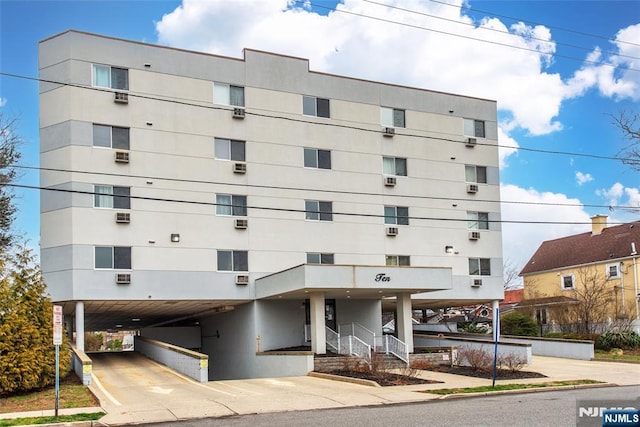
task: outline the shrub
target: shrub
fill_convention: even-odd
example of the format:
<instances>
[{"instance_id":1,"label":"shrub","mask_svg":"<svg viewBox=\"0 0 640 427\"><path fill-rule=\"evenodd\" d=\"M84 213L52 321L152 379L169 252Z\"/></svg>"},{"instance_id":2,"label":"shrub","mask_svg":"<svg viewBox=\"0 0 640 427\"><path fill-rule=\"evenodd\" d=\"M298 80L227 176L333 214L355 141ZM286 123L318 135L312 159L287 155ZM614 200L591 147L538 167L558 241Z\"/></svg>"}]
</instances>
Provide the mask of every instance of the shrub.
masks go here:
<instances>
[{"instance_id":1,"label":"shrub","mask_svg":"<svg viewBox=\"0 0 640 427\"><path fill-rule=\"evenodd\" d=\"M538 336L538 326L531 317L521 313L514 312L505 315L500 320L501 333L506 335L529 336Z\"/></svg>"},{"instance_id":2,"label":"shrub","mask_svg":"<svg viewBox=\"0 0 640 427\"><path fill-rule=\"evenodd\" d=\"M459 347L457 355L456 365L461 366L469 366L472 370L477 371L490 372L493 367L493 355L483 348L473 348L468 346Z\"/></svg>"},{"instance_id":3,"label":"shrub","mask_svg":"<svg viewBox=\"0 0 640 427\"><path fill-rule=\"evenodd\" d=\"M623 331L611 331L601 335L598 341L598 347L605 350L616 348L625 349L634 349L640 347L640 336L634 331L627 330Z\"/></svg>"},{"instance_id":4,"label":"shrub","mask_svg":"<svg viewBox=\"0 0 640 427\"><path fill-rule=\"evenodd\" d=\"M480 325L476 323L470 322L472 323L466 323L460 328L460 332L470 333L473 334L486 334L490 332L490 328L488 326Z\"/></svg>"},{"instance_id":5,"label":"shrub","mask_svg":"<svg viewBox=\"0 0 640 427\"><path fill-rule=\"evenodd\" d=\"M497 364L500 369L505 369L514 372L520 371L526 364L526 359L514 353L510 353L504 354L498 356L497 360Z\"/></svg>"}]
</instances>

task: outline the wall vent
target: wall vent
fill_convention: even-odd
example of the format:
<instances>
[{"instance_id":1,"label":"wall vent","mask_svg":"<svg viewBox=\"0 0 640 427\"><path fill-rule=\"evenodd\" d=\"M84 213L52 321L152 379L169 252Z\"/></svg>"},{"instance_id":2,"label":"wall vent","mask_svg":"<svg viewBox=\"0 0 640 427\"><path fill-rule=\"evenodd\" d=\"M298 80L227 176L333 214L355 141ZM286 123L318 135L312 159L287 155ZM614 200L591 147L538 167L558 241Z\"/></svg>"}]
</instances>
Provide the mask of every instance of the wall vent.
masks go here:
<instances>
[{"instance_id":1,"label":"wall vent","mask_svg":"<svg viewBox=\"0 0 640 427\"><path fill-rule=\"evenodd\" d=\"M478 231L470 231L469 234L469 240L476 240L480 239L481 233Z\"/></svg>"},{"instance_id":2,"label":"wall vent","mask_svg":"<svg viewBox=\"0 0 640 427\"><path fill-rule=\"evenodd\" d=\"M466 144L466 147L471 148L475 147L477 144L477 139L475 138L467 138Z\"/></svg>"},{"instance_id":3,"label":"wall vent","mask_svg":"<svg viewBox=\"0 0 640 427\"><path fill-rule=\"evenodd\" d=\"M245 109L243 108L234 108L232 117L236 119L244 119L245 117Z\"/></svg>"},{"instance_id":4,"label":"wall vent","mask_svg":"<svg viewBox=\"0 0 640 427\"><path fill-rule=\"evenodd\" d=\"M479 287L483 285L483 283L482 279L472 279L471 282L471 286L474 287Z\"/></svg>"},{"instance_id":5,"label":"wall vent","mask_svg":"<svg viewBox=\"0 0 640 427\"><path fill-rule=\"evenodd\" d=\"M244 229L248 228L248 220L246 219L235 219L234 223L234 227L237 229Z\"/></svg>"},{"instance_id":6,"label":"wall vent","mask_svg":"<svg viewBox=\"0 0 640 427\"><path fill-rule=\"evenodd\" d=\"M387 236L397 236L399 231L398 232L398 227L387 227L386 232Z\"/></svg>"},{"instance_id":7,"label":"wall vent","mask_svg":"<svg viewBox=\"0 0 640 427\"><path fill-rule=\"evenodd\" d=\"M235 280L236 285L247 285L249 282L249 276L247 275L236 275Z\"/></svg>"},{"instance_id":8,"label":"wall vent","mask_svg":"<svg viewBox=\"0 0 640 427\"><path fill-rule=\"evenodd\" d=\"M246 163L234 163L233 166L233 172L235 173L242 174L246 173L247 169L247 167Z\"/></svg>"},{"instance_id":9,"label":"wall vent","mask_svg":"<svg viewBox=\"0 0 640 427\"><path fill-rule=\"evenodd\" d=\"M116 276L116 283L119 284L130 284L131 282L131 274L129 273L117 273Z\"/></svg>"},{"instance_id":10,"label":"wall vent","mask_svg":"<svg viewBox=\"0 0 640 427\"><path fill-rule=\"evenodd\" d=\"M130 223L130 213L128 212L116 212L116 217L115 222L118 223Z\"/></svg>"},{"instance_id":11,"label":"wall vent","mask_svg":"<svg viewBox=\"0 0 640 427\"><path fill-rule=\"evenodd\" d=\"M395 134L395 128L391 127L385 127L383 130L383 135L389 137L393 137Z\"/></svg>"},{"instance_id":12,"label":"wall vent","mask_svg":"<svg viewBox=\"0 0 640 427\"><path fill-rule=\"evenodd\" d=\"M477 193L479 188L477 184L468 184L467 187L467 193L473 194Z\"/></svg>"},{"instance_id":13,"label":"wall vent","mask_svg":"<svg viewBox=\"0 0 640 427\"><path fill-rule=\"evenodd\" d=\"M124 104L128 104L128 93L122 92L115 92L114 97L114 102L117 103Z\"/></svg>"},{"instance_id":14,"label":"wall vent","mask_svg":"<svg viewBox=\"0 0 640 427\"><path fill-rule=\"evenodd\" d=\"M384 185L387 186L391 186L391 187L396 185L397 181L396 177L384 177Z\"/></svg>"},{"instance_id":15,"label":"wall vent","mask_svg":"<svg viewBox=\"0 0 640 427\"><path fill-rule=\"evenodd\" d=\"M115 151L115 162L120 163L129 163L130 156L128 155L131 154L127 151Z\"/></svg>"}]
</instances>

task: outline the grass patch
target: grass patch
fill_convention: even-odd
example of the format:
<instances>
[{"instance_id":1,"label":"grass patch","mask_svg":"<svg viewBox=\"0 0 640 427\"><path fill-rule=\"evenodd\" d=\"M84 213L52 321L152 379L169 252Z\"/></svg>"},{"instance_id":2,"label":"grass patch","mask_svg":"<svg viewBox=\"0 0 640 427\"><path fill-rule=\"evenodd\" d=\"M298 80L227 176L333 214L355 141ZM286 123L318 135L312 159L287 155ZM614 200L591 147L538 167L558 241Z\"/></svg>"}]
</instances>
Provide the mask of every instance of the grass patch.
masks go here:
<instances>
[{"instance_id":1,"label":"grass patch","mask_svg":"<svg viewBox=\"0 0 640 427\"><path fill-rule=\"evenodd\" d=\"M22 394L9 396L3 396L0 400L0 413L6 413L32 411L40 410L55 409L55 387L51 386L43 389ZM98 401L86 386L82 385L80 380L76 376L72 374L60 381L59 409L71 408L92 407L99 406Z\"/></svg>"},{"instance_id":2,"label":"grass patch","mask_svg":"<svg viewBox=\"0 0 640 427\"><path fill-rule=\"evenodd\" d=\"M0 419L0 427L41 424L60 423L83 421L90 421L97 420L106 414L102 412L89 414L85 413L70 415L63 415L56 417L52 416L9 419Z\"/></svg>"},{"instance_id":3,"label":"grass patch","mask_svg":"<svg viewBox=\"0 0 640 427\"><path fill-rule=\"evenodd\" d=\"M600 350L596 350L594 356L594 360L607 360L625 362L633 362L640 363L640 355L637 351L633 352L635 354L630 354L626 351L621 355L612 354L606 351Z\"/></svg>"},{"instance_id":4,"label":"grass patch","mask_svg":"<svg viewBox=\"0 0 640 427\"><path fill-rule=\"evenodd\" d=\"M593 380L584 379L586 380L551 381L551 382L524 384L501 384L494 387L490 386L484 386L464 388L451 388L447 389L425 390L420 392L441 395L490 392L508 390L514 390L538 388L543 388L563 386L570 386L588 384L599 384L604 382Z\"/></svg>"}]
</instances>

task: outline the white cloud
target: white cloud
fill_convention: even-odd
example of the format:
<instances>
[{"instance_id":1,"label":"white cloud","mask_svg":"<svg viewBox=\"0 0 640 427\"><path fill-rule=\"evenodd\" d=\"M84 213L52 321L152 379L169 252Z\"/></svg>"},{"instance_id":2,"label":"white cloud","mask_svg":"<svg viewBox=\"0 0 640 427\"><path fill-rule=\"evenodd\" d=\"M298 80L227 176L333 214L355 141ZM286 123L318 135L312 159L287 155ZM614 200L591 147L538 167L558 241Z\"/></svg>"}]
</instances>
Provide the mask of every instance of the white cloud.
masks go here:
<instances>
[{"instance_id":1,"label":"white cloud","mask_svg":"<svg viewBox=\"0 0 640 427\"><path fill-rule=\"evenodd\" d=\"M602 189L596 190L596 194L606 200L606 203L610 206L617 206L620 202L621 198L624 193L624 185L618 182L613 185L608 189Z\"/></svg>"},{"instance_id":2,"label":"white cloud","mask_svg":"<svg viewBox=\"0 0 640 427\"><path fill-rule=\"evenodd\" d=\"M564 97L572 93L558 74L546 72L556 48L550 29L543 26L531 27L519 22L508 28L498 18L487 18L475 23L461 9L437 3L417 0L390 0L388 4L423 13L416 14L355 0L346 0L325 17L304 8L290 8L286 0L261 1L183 0L182 5L163 17L156 25L159 42L173 46L239 57L243 48L248 47L308 58L312 69L322 71L498 100L499 109L510 112L510 123L505 123L504 129L524 128L534 136L563 129L557 118ZM380 20L369 19L355 14L376 17ZM381 20L402 22L404 26ZM492 43L483 43L472 39L488 40ZM514 45L520 49L509 48L501 45ZM443 34L454 33L461 37Z\"/></svg>"},{"instance_id":3,"label":"white cloud","mask_svg":"<svg viewBox=\"0 0 640 427\"><path fill-rule=\"evenodd\" d=\"M509 136L507 132L503 130L503 126L498 126L498 134L499 154L499 164L501 169L507 166L507 158L513 154L517 154L517 149L520 147L516 140Z\"/></svg>"},{"instance_id":4,"label":"white cloud","mask_svg":"<svg viewBox=\"0 0 640 427\"><path fill-rule=\"evenodd\" d=\"M590 230L590 216L584 209L579 199L570 198L563 194L547 192L540 192L534 189L526 189L513 185L501 185L502 213L503 250L504 258L510 260L520 271L543 241L585 232ZM512 224L508 221L519 221Z\"/></svg>"},{"instance_id":5,"label":"white cloud","mask_svg":"<svg viewBox=\"0 0 640 427\"><path fill-rule=\"evenodd\" d=\"M617 182L607 189L602 189L596 190L596 195L602 197L605 203L609 205L616 216L616 222L624 222L637 221L640 213L640 188L625 187L622 183Z\"/></svg>"},{"instance_id":6,"label":"white cloud","mask_svg":"<svg viewBox=\"0 0 640 427\"><path fill-rule=\"evenodd\" d=\"M586 183L593 181L594 179L592 175L588 173L584 173L579 171L577 171L575 175L577 184L580 186Z\"/></svg>"}]
</instances>

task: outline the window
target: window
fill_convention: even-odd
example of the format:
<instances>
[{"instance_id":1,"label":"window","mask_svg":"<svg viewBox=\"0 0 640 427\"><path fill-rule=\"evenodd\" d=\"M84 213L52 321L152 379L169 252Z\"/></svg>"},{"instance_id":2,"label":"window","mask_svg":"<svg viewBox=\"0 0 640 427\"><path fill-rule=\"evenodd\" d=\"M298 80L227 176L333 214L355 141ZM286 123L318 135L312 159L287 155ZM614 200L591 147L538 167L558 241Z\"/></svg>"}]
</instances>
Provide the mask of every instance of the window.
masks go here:
<instances>
[{"instance_id":1,"label":"window","mask_svg":"<svg viewBox=\"0 0 640 427\"><path fill-rule=\"evenodd\" d=\"M307 264L334 264L334 254L330 253L307 253Z\"/></svg>"},{"instance_id":2,"label":"window","mask_svg":"<svg viewBox=\"0 0 640 427\"><path fill-rule=\"evenodd\" d=\"M325 169L331 169L331 151L326 150L322 150L310 148L304 148L304 165L305 167Z\"/></svg>"},{"instance_id":3,"label":"window","mask_svg":"<svg viewBox=\"0 0 640 427\"><path fill-rule=\"evenodd\" d=\"M218 250L217 255L218 271L237 271L248 272L248 251L230 251Z\"/></svg>"},{"instance_id":4,"label":"window","mask_svg":"<svg viewBox=\"0 0 640 427\"><path fill-rule=\"evenodd\" d=\"M215 158L223 160L240 161L245 162L245 141L234 140L219 138L215 138Z\"/></svg>"},{"instance_id":5,"label":"window","mask_svg":"<svg viewBox=\"0 0 640 427\"><path fill-rule=\"evenodd\" d=\"M112 148L116 149L129 150L130 143L129 128L117 127L97 124L93 124L93 146L98 147Z\"/></svg>"},{"instance_id":6,"label":"window","mask_svg":"<svg viewBox=\"0 0 640 427\"><path fill-rule=\"evenodd\" d=\"M244 96L244 87L236 86L223 83L214 82L214 103L217 104L234 106L239 107L245 107Z\"/></svg>"},{"instance_id":7,"label":"window","mask_svg":"<svg viewBox=\"0 0 640 427\"><path fill-rule=\"evenodd\" d=\"M465 178L466 182L481 183L487 183L487 168L483 166L467 165L465 167Z\"/></svg>"},{"instance_id":8,"label":"window","mask_svg":"<svg viewBox=\"0 0 640 427\"><path fill-rule=\"evenodd\" d=\"M234 195L229 195L218 194L216 197L216 215L245 216L247 215L246 196Z\"/></svg>"},{"instance_id":9,"label":"window","mask_svg":"<svg viewBox=\"0 0 640 427\"><path fill-rule=\"evenodd\" d=\"M308 96L303 96L303 115L320 117L329 118L330 114L329 99L319 98Z\"/></svg>"},{"instance_id":10,"label":"window","mask_svg":"<svg viewBox=\"0 0 640 427\"><path fill-rule=\"evenodd\" d=\"M548 309L546 308L538 308L540 309L535 309L535 315L536 323L539 324L547 324L548 322Z\"/></svg>"},{"instance_id":11,"label":"window","mask_svg":"<svg viewBox=\"0 0 640 427\"><path fill-rule=\"evenodd\" d=\"M489 214L485 212L475 212L467 211L468 225L468 229L485 230L489 230Z\"/></svg>"},{"instance_id":12,"label":"window","mask_svg":"<svg viewBox=\"0 0 640 427\"><path fill-rule=\"evenodd\" d=\"M561 278L561 286L563 290L575 289L574 282L574 277L573 273L568 275L562 275Z\"/></svg>"},{"instance_id":13,"label":"window","mask_svg":"<svg viewBox=\"0 0 640 427\"><path fill-rule=\"evenodd\" d=\"M398 109L386 107L381 107L380 114L381 123L383 126L405 128L405 110Z\"/></svg>"},{"instance_id":14,"label":"window","mask_svg":"<svg viewBox=\"0 0 640 427\"><path fill-rule=\"evenodd\" d=\"M404 225L409 225L408 207L390 206L384 206L384 220L385 224Z\"/></svg>"},{"instance_id":15,"label":"window","mask_svg":"<svg viewBox=\"0 0 640 427\"><path fill-rule=\"evenodd\" d=\"M97 269L131 269L131 247L107 246L94 246L94 267Z\"/></svg>"},{"instance_id":16,"label":"window","mask_svg":"<svg viewBox=\"0 0 640 427\"><path fill-rule=\"evenodd\" d=\"M306 220L324 221L332 221L332 202L320 201L312 201L306 200L305 204Z\"/></svg>"},{"instance_id":17,"label":"window","mask_svg":"<svg viewBox=\"0 0 640 427\"><path fill-rule=\"evenodd\" d=\"M93 70L92 83L94 87L102 87L123 90L128 90L128 69L112 67L104 65L93 64Z\"/></svg>"},{"instance_id":18,"label":"window","mask_svg":"<svg viewBox=\"0 0 640 427\"><path fill-rule=\"evenodd\" d=\"M485 136L485 122L483 121L471 119L464 119L464 135L473 137L477 137L484 138Z\"/></svg>"},{"instance_id":19,"label":"window","mask_svg":"<svg viewBox=\"0 0 640 427\"><path fill-rule=\"evenodd\" d=\"M384 258L386 258L386 265L389 266L410 266L410 256L396 255L388 255Z\"/></svg>"},{"instance_id":20,"label":"window","mask_svg":"<svg viewBox=\"0 0 640 427\"><path fill-rule=\"evenodd\" d=\"M606 274L607 278L612 279L621 277L620 276L620 268L619 270L620 265L617 263L613 264L608 264L606 267Z\"/></svg>"},{"instance_id":21,"label":"window","mask_svg":"<svg viewBox=\"0 0 640 427\"><path fill-rule=\"evenodd\" d=\"M94 207L103 208L130 209L130 187L109 186L103 185L94 185Z\"/></svg>"},{"instance_id":22,"label":"window","mask_svg":"<svg viewBox=\"0 0 640 427\"><path fill-rule=\"evenodd\" d=\"M484 258L469 258L469 275L478 275L487 276L491 275L490 259Z\"/></svg>"},{"instance_id":23,"label":"window","mask_svg":"<svg viewBox=\"0 0 640 427\"><path fill-rule=\"evenodd\" d=\"M383 174L388 175L407 176L407 162L405 158L383 157Z\"/></svg>"}]
</instances>

